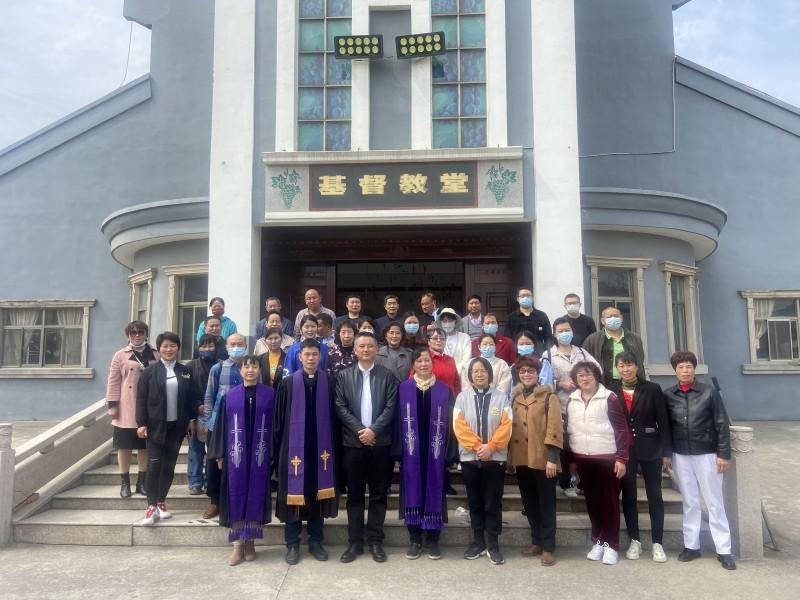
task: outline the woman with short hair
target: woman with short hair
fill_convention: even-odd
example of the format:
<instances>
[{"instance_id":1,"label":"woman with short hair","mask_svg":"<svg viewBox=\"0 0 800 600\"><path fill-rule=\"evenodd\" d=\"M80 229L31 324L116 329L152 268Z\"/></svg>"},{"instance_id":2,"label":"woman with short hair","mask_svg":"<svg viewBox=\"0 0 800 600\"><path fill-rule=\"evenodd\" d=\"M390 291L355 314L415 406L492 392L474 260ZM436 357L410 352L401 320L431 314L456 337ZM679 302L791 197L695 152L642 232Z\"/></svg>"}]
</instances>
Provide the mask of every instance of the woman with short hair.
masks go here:
<instances>
[{"instance_id":1,"label":"woman with short hair","mask_svg":"<svg viewBox=\"0 0 800 600\"><path fill-rule=\"evenodd\" d=\"M137 436L136 411L136 390L141 373L150 365L159 361L158 352L147 341L149 329L145 321L135 320L126 325L124 331L129 343L113 355L109 369L106 393L107 414L112 418L113 434L113 448L117 453L117 461L121 480L120 495L124 499L132 496L129 473L133 450L137 451L138 472L135 490L137 494L146 495L147 451L145 441Z\"/></svg>"},{"instance_id":2,"label":"woman with short hair","mask_svg":"<svg viewBox=\"0 0 800 600\"><path fill-rule=\"evenodd\" d=\"M484 333L478 337L478 345L480 356L488 360L491 365L493 373L493 383L495 387L510 396L512 386L512 379L509 365L502 359L496 356L496 340L494 336L490 334ZM461 372L461 386L464 390L469 387L468 375L465 364Z\"/></svg>"},{"instance_id":3,"label":"woman with short hair","mask_svg":"<svg viewBox=\"0 0 800 600\"><path fill-rule=\"evenodd\" d=\"M383 332L384 344L379 348L376 362L390 369L399 381L403 381L407 379L412 365L412 350L402 346L403 328L401 324L396 322L390 322L385 328Z\"/></svg>"},{"instance_id":4,"label":"woman with short hair","mask_svg":"<svg viewBox=\"0 0 800 600\"><path fill-rule=\"evenodd\" d=\"M329 352L327 363L325 369L330 381L334 381L337 374L357 361L354 352L354 343L356 332L353 322L349 320L345 320L339 323L335 331L334 340L334 345Z\"/></svg>"},{"instance_id":5,"label":"woman with short hair","mask_svg":"<svg viewBox=\"0 0 800 600\"><path fill-rule=\"evenodd\" d=\"M225 301L220 297L212 297L209 302L209 309L212 315L218 317L221 322L221 338L226 341L229 336L237 332L237 327L234 321L225 315ZM204 322L201 322L198 327L195 338L198 343L200 338L205 332Z\"/></svg>"}]
</instances>

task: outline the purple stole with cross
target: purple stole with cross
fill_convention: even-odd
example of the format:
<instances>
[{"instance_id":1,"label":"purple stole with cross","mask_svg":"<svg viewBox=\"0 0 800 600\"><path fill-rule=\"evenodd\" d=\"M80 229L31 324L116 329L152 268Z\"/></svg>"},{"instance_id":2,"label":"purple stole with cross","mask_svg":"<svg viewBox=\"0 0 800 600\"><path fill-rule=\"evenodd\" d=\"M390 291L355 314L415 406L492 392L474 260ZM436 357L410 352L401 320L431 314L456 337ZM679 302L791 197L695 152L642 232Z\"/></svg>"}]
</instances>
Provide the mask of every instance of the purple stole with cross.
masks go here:
<instances>
[{"instance_id":1,"label":"purple stole with cross","mask_svg":"<svg viewBox=\"0 0 800 600\"><path fill-rule=\"evenodd\" d=\"M293 374L289 432L288 486L287 505L294 506L305 506L304 485L304 478L306 467L304 463L306 406L305 395L304 371L300 369ZM314 402L316 413L317 445L319 453L316 462L317 478L318 486L316 500L335 498L334 463L328 381L326 374L322 371L318 370L315 376L317 380Z\"/></svg>"},{"instance_id":2,"label":"purple stole with cross","mask_svg":"<svg viewBox=\"0 0 800 600\"><path fill-rule=\"evenodd\" d=\"M230 529L228 542L263 538L262 520L270 474L270 456L274 399L275 395L273 388L260 384L256 385L255 407L252 433L246 430L246 399L245 388L243 384L229 390L225 397L227 434L226 457ZM250 443L253 452L248 456L246 452L248 435L254 436Z\"/></svg>"},{"instance_id":3,"label":"purple stole with cross","mask_svg":"<svg viewBox=\"0 0 800 600\"><path fill-rule=\"evenodd\" d=\"M449 423L448 418L449 386L437 380L429 390L431 397L430 405L429 440L420 440L417 389L416 383L412 378L401 383L399 389L401 432L403 452L402 457L403 492L405 509L404 518L406 525L417 525L426 530L440 530L443 525L443 492L446 448ZM426 482L422 481L420 457L420 447L423 443L427 445L427 457ZM421 488L425 486L424 507Z\"/></svg>"}]
</instances>

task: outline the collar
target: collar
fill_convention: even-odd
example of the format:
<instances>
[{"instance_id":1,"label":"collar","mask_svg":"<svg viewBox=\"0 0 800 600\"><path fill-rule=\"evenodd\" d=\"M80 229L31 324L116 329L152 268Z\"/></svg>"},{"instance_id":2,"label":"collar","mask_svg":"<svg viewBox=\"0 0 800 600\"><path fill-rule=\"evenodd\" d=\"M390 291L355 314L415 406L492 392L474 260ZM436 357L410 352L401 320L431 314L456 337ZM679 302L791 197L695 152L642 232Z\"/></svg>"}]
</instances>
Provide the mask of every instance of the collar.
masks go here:
<instances>
[{"instance_id":1,"label":"collar","mask_svg":"<svg viewBox=\"0 0 800 600\"><path fill-rule=\"evenodd\" d=\"M374 369L375 365L375 363L372 364L368 369L364 369L360 363L359 361L358 365L358 369L363 373L366 374L370 374L373 369Z\"/></svg>"},{"instance_id":2,"label":"collar","mask_svg":"<svg viewBox=\"0 0 800 600\"><path fill-rule=\"evenodd\" d=\"M620 329L621 333L619 339L613 338L613 336L609 335L608 330L604 327L603 326L603 331L607 339L612 339L612 340L621 342L625 335L624 331L624 327Z\"/></svg>"},{"instance_id":3,"label":"collar","mask_svg":"<svg viewBox=\"0 0 800 600\"><path fill-rule=\"evenodd\" d=\"M429 389L436 383L436 377L432 374L428 379L424 380L420 379L418 375L414 374L413 378L416 384L416 387L423 392Z\"/></svg>"},{"instance_id":4,"label":"collar","mask_svg":"<svg viewBox=\"0 0 800 600\"><path fill-rule=\"evenodd\" d=\"M679 389L684 393L688 393L690 391L695 388L695 385L697 381L696 378L689 384L685 384L681 383L678 384Z\"/></svg>"},{"instance_id":5,"label":"collar","mask_svg":"<svg viewBox=\"0 0 800 600\"><path fill-rule=\"evenodd\" d=\"M173 360L169 361L162 358L160 360L163 365L168 369L174 369L175 366L177 361Z\"/></svg>"},{"instance_id":6,"label":"collar","mask_svg":"<svg viewBox=\"0 0 800 600\"><path fill-rule=\"evenodd\" d=\"M468 314L471 323L478 323L478 322L482 323L483 317L482 313L478 313L478 317L474 318L470 315Z\"/></svg>"}]
</instances>

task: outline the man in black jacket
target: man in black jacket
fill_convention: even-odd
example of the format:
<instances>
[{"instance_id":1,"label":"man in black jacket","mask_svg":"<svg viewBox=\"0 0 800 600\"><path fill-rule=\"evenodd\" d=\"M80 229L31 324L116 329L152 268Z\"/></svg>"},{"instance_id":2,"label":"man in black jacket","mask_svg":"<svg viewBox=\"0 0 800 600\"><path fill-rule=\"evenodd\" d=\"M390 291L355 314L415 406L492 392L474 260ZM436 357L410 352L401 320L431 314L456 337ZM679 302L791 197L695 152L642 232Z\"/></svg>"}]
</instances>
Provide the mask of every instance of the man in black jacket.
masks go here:
<instances>
[{"instance_id":1,"label":"man in black jacket","mask_svg":"<svg viewBox=\"0 0 800 600\"><path fill-rule=\"evenodd\" d=\"M675 352L670 359L679 383L665 391L672 435L673 463L683 500L683 527L684 549L678 556L678 561L687 562L700 557L701 494L708 511L710 528L719 560L725 569L734 570L736 566L731 555L731 537L723 499L723 474L727 471L731 457L730 422L719 393L711 386L697 381L695 377L697 358L692 352Z\"/></svg>"},{"instance_id":2,"label":"man in black jacket","mask_svg":"<svg viewBox=\"0 0 800 600\"><path fill-rule=\"evenodd\" d=\"M370 497L366 530L366 539L375 562L385 562L387 557L382 547L384 537L383 528L387 506L387 499L393 468L391 451L398 382L390 370L375 363L378 347L374 333L362 332L355 337L354 347L357 363L338 372L335 387L335 408L342 425L342 463L348 488L347 503L349 546L340 558L341 562L352 562L358 555L363 553L365 488L369 484Z\"/></svg>"},{"instance_id":3,"label":"man in black jacket","mask_svg":"<svg viewBox=\"0 0 800 600\"><path fill-rule=\"evenodd\" d=\"M532 289L525 287L520 287L517 294L518 310L510 313L507 318L506 327L506 336L514 340L518 334L524 331L532 332L536 354L541 355L552 343L552 331L549 318L546 313L534 307Z\"/></svg>"}]
</instances>

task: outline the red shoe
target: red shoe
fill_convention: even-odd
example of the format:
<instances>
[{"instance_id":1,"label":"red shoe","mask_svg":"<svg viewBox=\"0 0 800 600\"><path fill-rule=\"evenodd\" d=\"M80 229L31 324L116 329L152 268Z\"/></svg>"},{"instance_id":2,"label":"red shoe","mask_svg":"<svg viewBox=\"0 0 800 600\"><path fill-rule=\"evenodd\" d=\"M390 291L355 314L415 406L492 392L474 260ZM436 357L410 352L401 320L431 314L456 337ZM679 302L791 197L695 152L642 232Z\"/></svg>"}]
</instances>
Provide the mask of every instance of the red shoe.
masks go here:
<instances>
[{"instance_id":1,"label":"red shoe","mask_svg":"<svg viewBox=\"0 0 800 600\"><path fill-rule=\"evenodd\" d=\"M167 510L164 502L157 502L156 506L159 517L162 520L170 519L173 515Z\"/></svg>"},{"instance_id":2,"label":"red shoe","mask_svg":"<svg viewBox=\"0 0 800 600\"><path fill-rule=\"evenodd\" d=\"M159 512L157 506L151 505L147 507L145 519L144 517L141 523L142 526L154 526L159 520Z\"/></svg>"}]
</instances>

